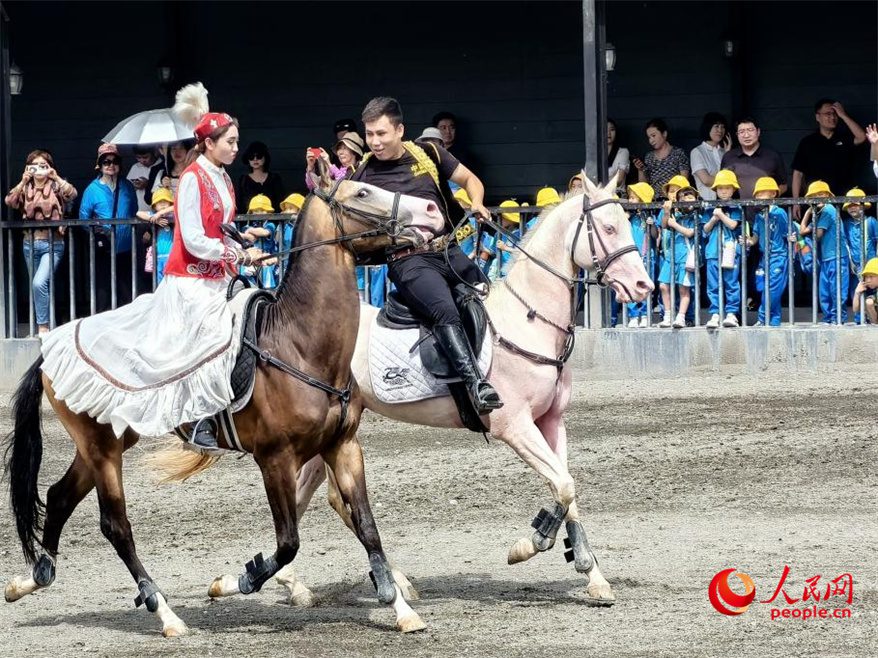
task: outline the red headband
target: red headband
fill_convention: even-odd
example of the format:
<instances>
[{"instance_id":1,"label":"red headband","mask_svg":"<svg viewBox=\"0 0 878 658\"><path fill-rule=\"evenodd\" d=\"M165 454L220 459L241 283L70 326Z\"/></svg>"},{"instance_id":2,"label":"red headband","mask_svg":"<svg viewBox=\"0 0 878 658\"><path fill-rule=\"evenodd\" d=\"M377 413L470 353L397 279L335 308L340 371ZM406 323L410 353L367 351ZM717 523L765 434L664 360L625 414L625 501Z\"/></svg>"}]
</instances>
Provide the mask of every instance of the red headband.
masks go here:
<instances>
[{"instance_id":1,"label":"red headband","mask_svg":"<svg viewBox=\"0 0 878 658\"><path fill-rule=\"evenodd\" d=\"M201 119L194 129L194 134L197 141L202 142L211 134L218 129L226 126L232 124L233 120L231 116L225 113L215 112L207 112Z\"/></svg>"}]
</instances>

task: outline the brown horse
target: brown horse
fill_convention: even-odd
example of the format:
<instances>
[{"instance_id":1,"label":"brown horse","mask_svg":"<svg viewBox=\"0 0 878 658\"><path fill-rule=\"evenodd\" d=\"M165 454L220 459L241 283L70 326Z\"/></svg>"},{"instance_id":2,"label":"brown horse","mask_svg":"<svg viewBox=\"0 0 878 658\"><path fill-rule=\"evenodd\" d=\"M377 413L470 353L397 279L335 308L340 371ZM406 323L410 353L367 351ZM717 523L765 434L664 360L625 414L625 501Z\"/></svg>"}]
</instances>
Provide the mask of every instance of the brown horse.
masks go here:
<instances>
[{"instance_id":1,"label":"brown horse","mask_svg":"<svg viewBox=\"0 0 878 658\"><path fill-rule=\"evenodd\" d=\"M358 330L359 304L354 275L356 257L383 250L393 239L418 243L442 227L442 216L430 201L390 193L366 184L342 181L329 193L319 191L309 197L297 225L295 254L262 324L259 348L282 362L279 368L260 358L251 402L234 417L241 444L260 466L276 532L276 551L267 559L258 554L239 577L224 576L213 581L210 596L257 592L268 579L295 558L298 548L296 473L312 457L321 456L331 468L370 562L379 600L394 607L397 627L404 632L425 628L419 616L409 607L391 575L367 497L361 448L356 438L362 408L350 368ZM97 488L101 529L129 570L140 590L136 602L159 616L164 636L178 636L187 631L137 557L126 507L122 479L122 454L140 439L130 428L118 439L108 424L101 424L85 413L74 413L54 393L51 380L41 371L42 357L27 371L14 397L15 428L7 438L7 471L10 481L11 504L25 557L34 567L31 576L10 580L4 592L9 603L53 582L61 530L77 505L93 488ZM64 476L50 488L44 505L36 486L42 454L40 408L43 392L76 445L76 455ZM181 450L172 469L181 480L209 466L217 458ZM314 378L309 384L288 374L291 367Z\"/></svg>"}]
</instances>

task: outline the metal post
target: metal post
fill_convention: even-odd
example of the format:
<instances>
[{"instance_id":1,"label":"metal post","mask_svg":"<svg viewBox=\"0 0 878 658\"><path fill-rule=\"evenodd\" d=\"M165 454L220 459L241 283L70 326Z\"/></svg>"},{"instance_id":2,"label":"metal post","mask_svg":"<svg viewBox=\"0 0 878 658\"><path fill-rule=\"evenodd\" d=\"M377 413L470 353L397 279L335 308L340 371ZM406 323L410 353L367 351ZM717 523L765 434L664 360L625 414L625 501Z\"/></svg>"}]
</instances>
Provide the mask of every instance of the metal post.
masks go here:
<instances>
[{"instance_id":1,"label":"metal post","mask_svg":"<svg viewBox=\"0 0 878 658\"><path fill-rule=\"evenodd\" d=\"M89 230L89 284L90 306L90 315L96 315L96 250L95 230L92 226Z\"/></svg>"},{"instance_id":2,"label":"metal post","mask_svg":"<svg viewBox=\"0 0 878 658\"><path fill-rule=\"evenodd\" d=\"M36 335L36 328L34 308L33 279L35 274L34 247L34 231L26 228L27 238L30 248L28 262L29 282L28 282L29 318L29 336L32 337Z\"/></svg>"},{"instance_id":3,"label":"metal post","mask_svg":"<svg viewBox=\"0 0 878 658\"><path fill-rule=\"evenodd\" d=\"M868 226L866 222L865 212L858 221L860 228L860 258L861 268L865 266L866 262L866 254L867 234ZM860 301L859 305L860 311L860 318L859 322L860 326L865 325L865 295L863 292L860 296ZM856 291L850 291L851 299L853 299L852 293ZM856 275L860 275L858 271Z\"/></svg>"},{"instance_id":4,"label":"metal post","mask_svg":"<svg viewBox=\"0 0 878 658\"><path fill-rule=\"evenodd\" d=\"M771 326L771 313L770 254L771 240L769 215L770 217L770 206L763 211L764 228L763 234L766 247L763 251L763 267L764 273L763 277L764 285L763 293L764 321L765 326Z\"/></svg>"},{"instance_id":5,"label":"metal post","mask_svg":"<svg viewBox=\"0 0 878 658\"><path fill-rule=\"evenodd\" d=\"M794 244L790 241L789 237L794 235L790 218L787 214L787 258L788 272L787 276L788 294L788 320L791 326L795 324L795 304L794 281Z\"/></svg>"},{"instance_id":6,"label":"metal post","mask_svg":"<svg viewBox=\"0 0 878 658\"><path fill-rule=\"evenodd\" d=\"M116 225L112 223L110 230L110 244L109 248L110 252L110 281L104 283L109 283L111 290L111 309L115 310L117 307L117 290L116 286L117 278L117 265L116 242Z\"/></svg>"},{"instance_id":7,"label":"metal post","mask_svg":"<svg viewBox=\"0 0 878 658\"><path fill-rule=\"evenodd\" d=\"M0 3L0 76L0 187L5 193L10 187L11 115L11 100L8 82L10 69L8 17L4 8ZM2 331L2 338L17 336L17 328L13 322L16 314L15 305L15 297L11 294L14 283L14 274L12 252L14 241L12 233L0 230L0 289L11 291L7 302L6 295L0 294L0 313L4 319ZM0 211L0 221L10 218L4 203L4 207ZM9 258L6 262L6 245L3 241L8 241L9 249Z\"/></svg>"},{"instance_id":8,"label":"metal post","mask_svg":"<svg viewBox=\"0 0 878 658\"><path fill-rule=\"evenodd\" d=\"M700 246L701 232L700 216L696 215L694 240L695 257L694 288L694 300L689 301L693 305L694 327L700 327L701 308L700 304L701 282L701 261L700 256L701 250Z\"/></svg>"},{"instance_id":9,"label":"metal post","mask_svg":"<svg viewBox=\"0 0 878 658\"><path fill-rule=\"evenodd\" d=\"M9 295L8 299L9 333L9 337L16 338L18 333L16 294L16 280L14 266L14 246L15 242L14 235L10 230L7 242L7 251L8 257L7 261L8 267L8 289Z\"/></svg>"},{"instance_id":10,"label":"metal post","mask_svg":"<svg viewBox=\"0 0 878 658\"><path fill-rule=\"evenodd\" d=\"M54 276L55 272L54 253L54 229L49 229L49 237L48 242L50 262L49 287L49 328L54 329L56 325L55 319L55 287Z\"/></svg>"},{"instance_id":11,"label":"metal post","mask_svg":"<svg viewBox=\"0 0 878 658\"><path fill-rule=\"evenodd\" d=\"M4 286L0 290L6 290L5 282L7 278L6 241L12 242L11 236L7 236L7 230L0 225L0 285ZM6 295L0 292L0 313L2 317L3 326L0 330L0 338L10 338L10 327L8 309ZM0 216L0 224L4 220ZM11 266L11 260L9 262Z\"/></svg>"},{"instance_id":12,"label":"metal post","mask_svg":"<svg viewBox=\"0 0 878 658\"><path fill-rule=\"evenodd\" d=\"M151 232L151 244L153 259L153 270L151 274L151 280L152 290L154 293L157 286L157 274L159 269L157 247L157 231L161 229L155 223Z\"/></svg>"},{"instance_id":13,"label":"metal post","mask_svg":"<svg viewBox=\"0 0 878 658\"><path fill-rule=\"evenodd\" d=\"M748 309L747 269L747 251L742 249L740 268L741 266L740 308L741 306L741 327L748 327L748 319L747 315ZM742 216L741 220L742 226L742 234L746 236L749 232L745 217L742 210Z\"/></svg>"},{"instance_id":14,"label":"metal post","mask_svg":"<svg viewBox=\"0 0 878 658\"><path fill-rule=\"evenodd\" d=\"M67 225L66 232L68 236L68 262L70 312L70 320L76 319L77 315L76 311L75 272L75 251L74 232L73 227Z\"/></svg>"},{"instance_id":15,"label":"metal post","mask_svg":"<svg viewBox=\"0 0 878 658\"><path fill-rule=\"evenodd\" d=\"M652 279L654 273L653 254L653 241L652 230L653 226L646 224L647 238L646 267L648 276ZM647 326L652 327L651 321L653 308L652 307L653 294L649 294L646 299Z\"/></svg>"},{"instance_id":16,"label":"metal post","mask_svg":"<svg viewBox=\"0 0 878 658\"><path fill-rule=\"evenodd\" d=\"M670 262L670 293L669 298L670 304L670 308L666 309L666 313L670 313L672 324L676 317L676 274L675 270L676 266L676 235L676 231L669 227L667 230L670 240L670 249L671 253Z\"/></svg>"},{"instance_id":17,"label":"metal post","mask_svg":"<svg viewBox=\"0 0 878 658\"><path fill-rule=\"evenodd\" d=\"M137 256L138 250L138 246L136 238L136 224L130 225L131 231L130 235L131 239L131 302L136 298L138 293L137 289L138 267Z\"/></svg>"},{"instance_id":18,"label":"metal post","mask_svg":"<svg viewBox=\"0 0 878 658\"><path fill-rule=\"evenodd\" d=\"M815 220L814 205L812 204L808 207L811 211L811 232L813 248L812 249L813 256L812 263L812 323L817 325L818 291L819 269L819 246L815 226Z\"/></svg>"},{"instance_id":19,"label":"metal post","mask_svg":"<svg viewBox=\"0 0 878 658\"><path fill-rule=\"evenodd\" d=\"M841 278L842 274L841 267L842 240L841 235L841 214L837 213L835 219L835 224L834 228L836 236L836 243L835 266L836 274L835 289L836 305L835 309L836 321L836 325L839 326L843 324L842 319L843 314L841 288ZM847 272L844 272L845 276L847 276Z\"/></svg>"},{"instance_id":20,"label":"metal post","mask_svg":"<svg viewBox=\"0 0 878 658\"><path fill-rule=\"evenodd\" d=\"M720 322L719 327L724 327L723 323L725 318L725 293L724 270L722 266L723 232L724 224L719 219L712 232L711 239L715 239L717 252L716 258L718 285L718 311Z\"/></svg>"}]
</instances>

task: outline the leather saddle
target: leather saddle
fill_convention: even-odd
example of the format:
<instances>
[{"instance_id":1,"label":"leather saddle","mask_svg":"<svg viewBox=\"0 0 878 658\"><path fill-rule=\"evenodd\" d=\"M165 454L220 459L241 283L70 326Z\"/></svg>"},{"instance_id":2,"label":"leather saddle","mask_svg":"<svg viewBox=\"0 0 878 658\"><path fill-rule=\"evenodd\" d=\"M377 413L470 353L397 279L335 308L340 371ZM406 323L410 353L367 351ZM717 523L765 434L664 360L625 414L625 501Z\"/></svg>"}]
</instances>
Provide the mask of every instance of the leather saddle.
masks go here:
<instances>
[{"instance_id":1,"label":"leather saddle","mask_svg":"<svg viewBox=\"0 0 878 658\"><path fill-rule=\"evenodd\" d=\"M231 312L236 316L238 334L235 339L242 343L230 378L233 394L233 398L230 406L233 412L240 411L249 401L252 393L259 356L255 350L243 343L245 339L257 345L265 310L277 300L272 292L262 289L250 288L242 283L243 279L234 279L230 285L227 297Z\"/></svg>"},{"instance_id":2,"label":"leather saddle","mask_svg":"<svg viewBox=\"0 0 878 658\"><path fill-rule=\"evenodd\" d=\"M450 393L456 404L463 424L472 431L481 432L487 431L478 414L472 405L463 383L442 350L438 346L432 333L405 303L398 291L394 290L388 295L384 306L377 316L377 323L382 327L394 330L407 330L419 327L420 337L411 351L418 349L421 361L425 369L435 377L448 385ZM463 284L459 284L452 289L453 298L460 314L465 333L476 359L481 352L487 328L487 312L479 295Z\"/></svg>"}]
</instances>

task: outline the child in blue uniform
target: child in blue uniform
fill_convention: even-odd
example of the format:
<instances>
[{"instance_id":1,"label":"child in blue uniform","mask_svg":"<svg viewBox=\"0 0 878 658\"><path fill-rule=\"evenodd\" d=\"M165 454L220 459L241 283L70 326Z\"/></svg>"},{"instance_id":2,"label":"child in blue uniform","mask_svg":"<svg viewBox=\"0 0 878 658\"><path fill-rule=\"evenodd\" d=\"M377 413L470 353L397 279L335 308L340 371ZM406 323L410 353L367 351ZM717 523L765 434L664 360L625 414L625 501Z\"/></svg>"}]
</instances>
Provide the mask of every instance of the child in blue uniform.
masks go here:
<instances>
[{"instance_id":1,"label":"child in blue uniform","mask_svg":"<svg viewBox=\"0 0 878 658\"><path fill-rule=\"evenodd\" d=\"M722 276L725 318L721 321L724 327L739 327L737 316L741 309L740 266L740 246L737 240L741 234L741 226L743 215L741 207L736 204L729 204L705 213L702 218L702 233L706 241L705 253L707 281L707 293L710 304L711 319L704 325L709 329L717 328L720 323L720 284L719 277ZM719 201L730 201L740 187L734 172L729 170L721 170L716 173L713 186Z\"/></svg>"},{"instance_id":2,"label":"child in blue uniform","mask_svg":"<svg viewBox=\"0 0 878 658\"><path fill-rule=\"evenodd\" d=\"M264 264L261 268L242 267L241 272L252 279L258 276L260 288L271 289L276 288L279 282L275 265ZM278 250L275 240L275 225L270 222L249 223L247 228L261 228L268 232L266 236L257 238L254 245L266 253L274 253ZM268 196L259 194L252 197L249 203L247 213L253 215L274 213L274 208Z\"/></svg>"},{"instance_id":3,"label":"child in blue uniform","mask_svg":"<svg viewBox=\"0 0 878 658\"><path fill-rule=\"evenodd\" d=\"M837 210L830 204L818 203L815 210L810 206L803 217L800 231L802 235L815 233L818 247L817 252L820 265L818 284L820 305L823 312L823 323L834 324L840 317L841 323L846 322L849 278L846 271L849 266L847 251L843 243L844 237L842 232L842 245L838 243L836 232L839 219ZM825 181L816 181L810 184L806 193L806 198L822 198L834 196ZM837 309L837 281L840 285L842 309Z\"/></svg>"},{"instance_id":4,"label":"child in blue uniform","mask_svg":"<svg viewBox=\"0 0 878 658\"><path fill-rule=\"evenodd\" d=\"M166 264L170 253L173 241L174 199L173 192L167 188L160 187L152 196L152 212L146 211L137 211L137 217L150 222L156 226L155 247L150 246L152 265L156 275L156 285L162 281ZM150 260L149 254L146 261Z\"/></svg>"},{"instance_id":5,"label":"child in blue uniform","mask_svg":"<svg viewBox=\"0 0 878 658\"><path fill-rule=\"evenodd\" d=\"M515 251L515 245L523 238L520 226L521 218L520 213L500 213L500 225L512 234L511 238L498 234L485 233L482 238L481 257L484 270L491 281L505 277L511 265L513 255ZM519 203L514 200L506 200L500 203L500 208L519 208ZM529 226L535 221L531 220Z\"/></svg>"},{"instance_id":6,"label":"child in blue uniform","mask_svg":"<svg viewBox=\"0 0 878 658\"><path fill-rule=\"evenodd\" d=\"M853 308L854 313L860 313L860 307L861 295L865 306L865 312L870 325L878 324L878 258L873 258L868 261L866 265L860 273L861 279L854 291Z\"/></svg>"},{"instance_id":7,"label":"child in blue uniform","mask_svg":"<svg viewBox=\"0 0 878 658\"><path fill-rule=\"evenodd\" d=\"M871 207L870 203L847 202L842 207L843 229L851 264L849 271L849 288L853 298L854 292L860 282L857 273L861 271L864 263L876 256L876 240L878 240L878 220L865 215L865 210ZM853 197L865 197L865 192L859 188L852 188L844 196ZM859 323L859 312L855 311L854 322Z\"/></svg>"},{"instance_id":8,"label":"child in blue uniform","mask_svg":"<svg viewBox=\"0 0 878 658\"><path fill-rule=\"evenodd\" d=\"M762 254L768 253L769 262L764 274L767 278L769 295L764 294L758 313L758 320L755 326L765 326L766 303L770 302L770 313L769 324L773 327L780 326L782 298L788 283L788 244L791 234L790 222L786 211L776 205L769 205L756 212L753 227L753 237L740 239L748 246L759 244ZM775 199L781 192L777 183L772 177L762 177L757 180L754 189L755 199Z\"/></svg>"},{"instance_id":9,"label":"child in blue uniform","mask_svg":"<svg viewBox=\"0 0 878 658\"><path fill-rule=\"evenodd\" d=\"M679 189L676 194L677 203L667 200L660 214L662 225L662 246L665 257L662 263L658 279L665 311L663 321L657 326L681 328L686 326L685 316L691 299L691 289L694 284L693 273L686 270L687 257L690 250L694 248L692 241L698 226L698 211L695 203L698 199L697 191L690 186ZM679 297L677 313L672 323L671 285L677 285ZM672 276L671 258L674 263Z\"/></svg>"},{"instance_id":10,"label":"child in blue uniform","mask_svg":"<svg viewBox=\"0 0 878 658\"><path fill-rule=\"evenodd\" d=\"M655 276L654 270L656 263L653 232L655 225L655 219L650 210L629 213L633 241L639 252L647 272L652 280ZM628 303L629 328L644 327L649 327L649 319L647 313L647 304L645 300L637 303ZM628 186L628 202L652 203L654 196L654 190L648 183L640 182Z\"/></svg>"}]
</instances>

